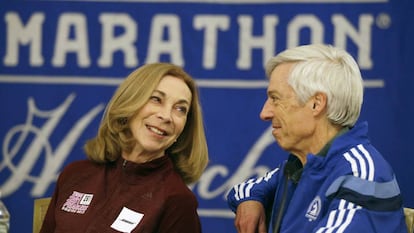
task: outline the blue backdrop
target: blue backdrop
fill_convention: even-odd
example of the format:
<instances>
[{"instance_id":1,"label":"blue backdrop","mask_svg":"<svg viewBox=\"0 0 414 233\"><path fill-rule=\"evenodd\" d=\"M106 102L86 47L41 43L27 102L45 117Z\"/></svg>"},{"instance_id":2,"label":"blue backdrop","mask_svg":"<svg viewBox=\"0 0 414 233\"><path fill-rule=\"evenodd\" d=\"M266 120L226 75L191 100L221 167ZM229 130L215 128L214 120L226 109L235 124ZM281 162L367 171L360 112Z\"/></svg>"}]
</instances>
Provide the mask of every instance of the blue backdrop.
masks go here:
<instances>
[{"instance_id":1,"label":"blue backdrop","mask_svg":"<svg viewBox=\"0 0 414 233\"><path fill-rule=\"evenodd\" d=\"M413 4L408 0L273 0L147 1L133 0L117 1L0 1L0 147L0 182L3 198L11 213L11 233L32 232L33 198L51 196L57 177L63 166L72 161L85 158L81 148L86 140L95 135L104 108L119 83L135 68L145 63L160 61L170 62L183 66L199 83L211 161L200 181L191 187L199 201L199 212L205 233L234 232L233 215L228 209L225 199L226 193L234 184L248 177L261 175L286 157L286 153L278 148L269 131L269 124L258 119L265 97L266 81L263 68L268 58L289 47L309 43L329 43L346 49L354 56L361 68L366 90L361 120L369 121L371 140L393 166L400 184L406 206L414 207L414 188L412 184L414 157L412 152L414 71L412 59L414 35Z\"/></svg>"}]
</instances>

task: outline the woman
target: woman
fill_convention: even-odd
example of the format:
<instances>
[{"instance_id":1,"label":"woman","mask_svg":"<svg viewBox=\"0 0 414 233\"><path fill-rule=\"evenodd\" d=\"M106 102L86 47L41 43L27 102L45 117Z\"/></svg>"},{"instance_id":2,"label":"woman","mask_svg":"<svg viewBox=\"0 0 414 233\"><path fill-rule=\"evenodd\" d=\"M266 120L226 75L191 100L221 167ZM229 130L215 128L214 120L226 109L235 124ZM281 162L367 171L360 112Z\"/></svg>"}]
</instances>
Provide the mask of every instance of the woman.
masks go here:
<instances>
[{"instance_id":1,"label":"woman","mask_svg":"<svg viewBox=\"0 0 414 233\"><path fill-rule=\"evenodd\" d=\"M74 162L64 169L58 179L55 191L41 230L42 233L53 232L134 232L166 232L170 233L201 232L200 221L196 211L198 203L195 196L186 185L198 180L208 163L208 154L198 93L194 80L180 67L165 63L146 64L131 73L119 87L110 101L105 112L96 137L87 142L84 148L89 160Z\"/></svg>"}]
</instances>

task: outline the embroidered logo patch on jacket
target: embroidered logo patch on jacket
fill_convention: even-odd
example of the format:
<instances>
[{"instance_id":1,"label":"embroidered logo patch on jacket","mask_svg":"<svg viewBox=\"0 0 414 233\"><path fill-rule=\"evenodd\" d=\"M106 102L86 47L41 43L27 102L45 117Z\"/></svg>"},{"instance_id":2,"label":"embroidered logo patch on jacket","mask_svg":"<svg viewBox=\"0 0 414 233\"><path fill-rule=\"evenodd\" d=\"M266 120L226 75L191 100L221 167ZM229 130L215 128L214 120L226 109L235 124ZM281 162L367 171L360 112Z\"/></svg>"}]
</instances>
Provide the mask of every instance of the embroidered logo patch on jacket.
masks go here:
<instances>
[{"instance_id":1,"label":"embroidered logo patch on jacket","mask_svg":"<svg viewBox=\"0 0 414 233\"><path fill-rule=\"evenodd\" d=\"M74 190L71 196L69 196L69 197L63 205L62 210L73 213L84 214L89 206L92 200L93 196L93 194L88 194L82 193L75 191Z\"/></svg>"},{"instance_id":2,"label":"embroidered logo patch on jacket","mask_svg":"<svg viewBox=\"0 0 414 233\"><path fill-rule=\"evenodd\" d=\"M307 211L305 216L310 220L308 221L312 221L316 220L321 210L322 205L321 200L319 196L316 196L310 204Z\"/></svg>"}]
</instances>

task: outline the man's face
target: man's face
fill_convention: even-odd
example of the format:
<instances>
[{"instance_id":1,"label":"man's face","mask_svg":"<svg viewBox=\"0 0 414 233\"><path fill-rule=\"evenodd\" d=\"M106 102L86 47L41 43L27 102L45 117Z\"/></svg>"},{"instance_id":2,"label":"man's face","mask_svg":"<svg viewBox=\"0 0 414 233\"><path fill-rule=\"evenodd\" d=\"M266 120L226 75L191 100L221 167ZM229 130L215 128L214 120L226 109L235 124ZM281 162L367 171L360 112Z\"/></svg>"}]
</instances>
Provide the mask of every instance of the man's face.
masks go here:
<instances>
[{"instance_id":1,"label":"man's face","mask_svg":"<svg viewBox=\"0 0 414 233\"><path fill-rule=\"evenodd\" d=\"M271 121L273 129L272 133L281 148L294 154L300 155L298 154L306 155L311 142L315 127L315 123L312 111L312 103L308 102L304 104L300 104L294 91L287 81L292 67L295 63L285 63L277 66L271 74L267 91L267 99L260 114L261 119L267 121Z\"/></svg>"}]
</instances>

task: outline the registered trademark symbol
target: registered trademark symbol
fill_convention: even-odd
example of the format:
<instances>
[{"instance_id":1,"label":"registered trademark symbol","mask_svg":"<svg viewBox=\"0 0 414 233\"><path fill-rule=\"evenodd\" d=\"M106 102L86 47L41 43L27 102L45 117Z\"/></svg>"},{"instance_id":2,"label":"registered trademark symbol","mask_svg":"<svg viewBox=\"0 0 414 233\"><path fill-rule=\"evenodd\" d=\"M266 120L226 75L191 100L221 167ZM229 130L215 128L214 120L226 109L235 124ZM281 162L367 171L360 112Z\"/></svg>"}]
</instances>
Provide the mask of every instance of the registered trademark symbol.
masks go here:
<instances>
[{"instance_id":1,"label":"registered trademark symbol","mask_svg":"<svg viewBox=\"0 0 414 233\"><path fill-rule=\"evenodd\" d=\"M377 16L376 21L376 23L379 28L384 29L388 29L390 27L391 23L391 17L386 13L381 13Z\"/></svg>"}]
</instances>

